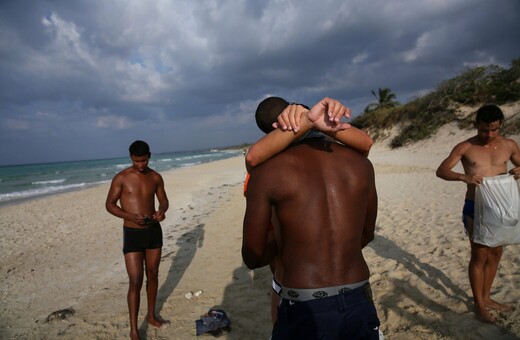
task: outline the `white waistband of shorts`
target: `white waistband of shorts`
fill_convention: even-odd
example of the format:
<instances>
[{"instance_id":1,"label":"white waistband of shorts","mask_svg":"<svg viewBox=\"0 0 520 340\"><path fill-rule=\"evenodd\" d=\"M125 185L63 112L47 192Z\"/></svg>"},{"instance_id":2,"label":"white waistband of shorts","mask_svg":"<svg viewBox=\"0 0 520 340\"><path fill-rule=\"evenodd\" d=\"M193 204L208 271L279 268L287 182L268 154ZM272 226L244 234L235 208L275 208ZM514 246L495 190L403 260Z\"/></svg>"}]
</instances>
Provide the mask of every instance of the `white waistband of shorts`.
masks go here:
<instances>
[{"instance_id":1,"label":"white waistband of shorts","mask_svg":"<svg viewBox=\"0 0 520 340\"><path fill-rule=\"evenodd\" d=\"M336 286L319 288L310 288L300 289L285 287L278 285L280 287L280 291L278 294L283 298L287 300L296 301L300 302L328 297L346 293L347 292L363 286L368 283L368 280L364 280L356 283ZM276 282L273 277L273 288L276 292L275 285Z\"/></svg>"},{"instance_id":2,"label":"white waistband of shorts","mask_svg":"<svg viewBox=\"0 0 520 340\"><path fill-rule=\"evenodd\" d=\"M272 288L276 293L276 294L280 295L280 294L282 290L282 286L278 283L274 277L273 276L272 283Z\"/></svg>"}]
</instances>

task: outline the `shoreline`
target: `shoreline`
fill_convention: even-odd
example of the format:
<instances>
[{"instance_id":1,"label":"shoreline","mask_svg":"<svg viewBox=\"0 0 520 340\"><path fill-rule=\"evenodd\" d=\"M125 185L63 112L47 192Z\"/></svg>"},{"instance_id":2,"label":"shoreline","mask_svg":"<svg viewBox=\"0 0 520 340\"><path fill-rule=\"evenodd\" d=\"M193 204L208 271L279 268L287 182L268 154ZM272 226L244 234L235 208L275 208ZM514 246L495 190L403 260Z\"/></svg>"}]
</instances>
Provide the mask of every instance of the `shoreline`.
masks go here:
<instances>
[{"instance_id":1,"label":"shoreline","mask_svg":"<svg viewBox=\"0 0 520 340\"><path fill-rule=\"evenodd\" d=\"M42 194L34 196L25 197L21 197L6 201L0 201L0 208L5 207L18 205L37 200L44 199L57 195L66 194L72 192L80 191L85 190L99 186L104 186L102 185L110 184L111 181L107 181L105 182L97 183L85 184L85 186L74 188L64 189L63 191L47 193Z\"/></svg>"},{"instance_id":2,"label":"shoreline","mask_svg":"<svg viewBox=\"0 0 520 340\"><path fill-rule=\"evenodd\" d=\"M117 158L62 162L40 164L14 165L9 167L0 167L0 206L16 204L38 198L85 189L110 182L115 174L124 168L132 166L130 157ZM204 150L197 153L188 151L155 155L149 163L149 167L160 173L181 168L188 167L237 156L242 154L242 150L234 149L216 150ZM12 168L12 171L4 171L6 168Z\"/></svg>"}]
</instances>

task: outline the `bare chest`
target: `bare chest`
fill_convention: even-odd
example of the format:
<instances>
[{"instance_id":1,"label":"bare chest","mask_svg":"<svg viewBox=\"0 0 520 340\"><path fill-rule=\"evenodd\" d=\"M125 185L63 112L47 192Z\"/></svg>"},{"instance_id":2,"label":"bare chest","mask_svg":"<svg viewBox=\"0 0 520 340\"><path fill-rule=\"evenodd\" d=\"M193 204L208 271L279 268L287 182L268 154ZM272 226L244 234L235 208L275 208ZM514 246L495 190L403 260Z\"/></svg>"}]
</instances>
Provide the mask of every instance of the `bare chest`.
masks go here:
<instances>
[{"instance_id":1,"label":"bare chest","mask_svg":"<svg viewBox=\"0 0 520 340\"><path fill-rule=\"evenodd\" d=\"M509 151L500 144L496 145L490 144L492 145L479 146L475 146L466 152L462 160L463 166L467 174L479 174L483 176L493 176L501 174L507 171L507 163L511 155Z\"/></svg>"}]
</instances>

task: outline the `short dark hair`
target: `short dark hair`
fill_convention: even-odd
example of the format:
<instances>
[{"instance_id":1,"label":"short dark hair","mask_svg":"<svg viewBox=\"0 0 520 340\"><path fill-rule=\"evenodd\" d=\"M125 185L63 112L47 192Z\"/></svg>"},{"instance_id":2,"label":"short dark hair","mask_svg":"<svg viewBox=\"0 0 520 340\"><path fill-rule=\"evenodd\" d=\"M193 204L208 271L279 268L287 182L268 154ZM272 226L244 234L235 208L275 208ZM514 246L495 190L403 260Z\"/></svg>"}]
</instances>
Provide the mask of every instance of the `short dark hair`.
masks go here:
<instances>
[{"instance_id":1,"label":"short dark hair","mask_svg":"<svg viewBox=\"0 0 520 340\"><path fill-rule=\"evenodd\" d=\"M496 121L500 121L501 124L504 120L504 115L502 111L498 106L489 104L491 105L485 105L478 109L476 117L476 122L477 124L481 122L488 123L488 124Z\"/></svg>"},{"instance_id":2,"label":"short dark hair","mask_svg":"<svg viewBox=\"0 0 520 340\"><path fill-rule=\"evenodd\" d=\"M130 145L129 149L130 155L136 156L140 157L146 155L150 156L151 155L149 145L145 142L140 140L136 140Z\"/></svg>"},{"instance_id":3,"label":"short dark hair","mask_svg":"<svg viewBox=\"0 0 520 340\"><path fill-rule=\"evenodd\" d=\"M285 99L278 97L268 97L261 102L258 106L255 115L256 122L258 126L264 133L268 133L274 130L272 124L277 121L278 116L289 104Z\"/></svg>"}]
</instances>

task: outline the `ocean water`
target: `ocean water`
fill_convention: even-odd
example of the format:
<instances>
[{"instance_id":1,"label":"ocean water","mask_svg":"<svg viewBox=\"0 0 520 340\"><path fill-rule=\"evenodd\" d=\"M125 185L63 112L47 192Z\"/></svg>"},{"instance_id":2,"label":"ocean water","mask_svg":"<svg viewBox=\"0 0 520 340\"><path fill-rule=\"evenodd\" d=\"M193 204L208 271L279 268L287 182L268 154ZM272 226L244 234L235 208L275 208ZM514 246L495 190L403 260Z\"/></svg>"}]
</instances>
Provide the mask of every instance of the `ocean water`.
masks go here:
<instances>
[{"instance_id":1,"label":"ocean water","mask_svg":"<svg viewBox=\"0 0 520 340\"><path fill-rule=\"evenodd\" d=\"M132 165L129 157L120 158L67 162L10 166L0 166L0 205L7 205L42 196L86 188L111 181L114 175L123 169ZM148 166L159 172L228 158L243 154L241 150L208 150L206 151L180 152L153 154Z\"/></svg>"}]
</instances>

